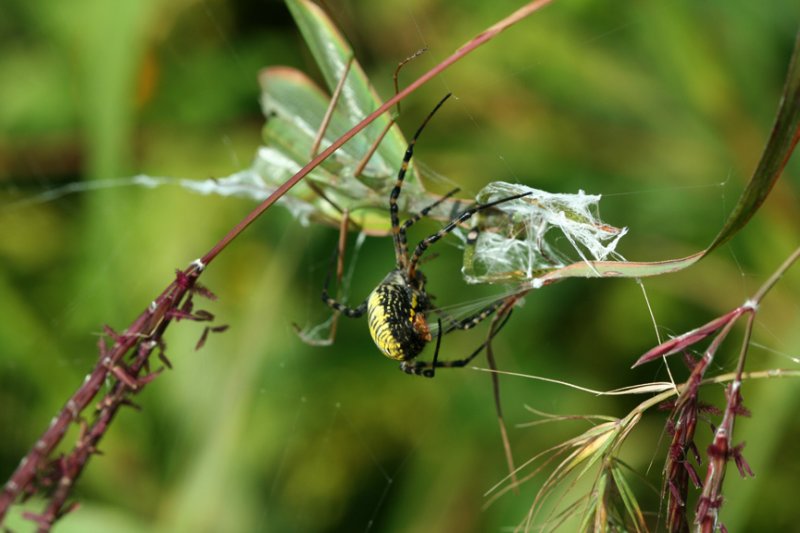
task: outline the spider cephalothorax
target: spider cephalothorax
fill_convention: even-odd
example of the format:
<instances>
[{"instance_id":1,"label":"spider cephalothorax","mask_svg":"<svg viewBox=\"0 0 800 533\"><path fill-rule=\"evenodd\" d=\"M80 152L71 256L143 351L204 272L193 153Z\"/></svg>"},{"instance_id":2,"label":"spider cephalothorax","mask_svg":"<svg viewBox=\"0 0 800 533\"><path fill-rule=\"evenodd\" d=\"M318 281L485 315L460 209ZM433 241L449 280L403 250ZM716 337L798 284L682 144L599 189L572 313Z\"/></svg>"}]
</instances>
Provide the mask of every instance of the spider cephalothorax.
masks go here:
<instances>
[{"instance_id":1,"label":"spider cephalothorax","mask_svg":"<svg viewBox=\"0 0 800 533\"><path fill-rule=\"evenodd\" d=\"M407 229L459 190L454 189L401 224L399 219L397 202L413 151L417 139L432 116L450 95L448 94L433 110L418 129L408 146L396 181L389 198L389 202L396 266L377 286L362 304L354 308L341 304L328 295L329 275L322 293L322 300L332 308L350 317L358 317L367 312L370 333L379 350L389 358L401 361L401 369L407 373L432 377L437 367L462 367L478 354L483 346L466 358L453 361L438 361L438 348L441 335L457 329L470 329L490 315L506 302L500 298L477 313L459 321L451 320L443 330L440 319L437 334L437 349L432 363L414 361L433 336L426 318L426 312L436 311L425 289L425 277L417 268L424 252L434 243L452 231L479 211L529 195L525 193L504 198L484 204L476 204L459 213L439 231L421 240L409 257L406 235Z\"/></svg>"}]
</instances>

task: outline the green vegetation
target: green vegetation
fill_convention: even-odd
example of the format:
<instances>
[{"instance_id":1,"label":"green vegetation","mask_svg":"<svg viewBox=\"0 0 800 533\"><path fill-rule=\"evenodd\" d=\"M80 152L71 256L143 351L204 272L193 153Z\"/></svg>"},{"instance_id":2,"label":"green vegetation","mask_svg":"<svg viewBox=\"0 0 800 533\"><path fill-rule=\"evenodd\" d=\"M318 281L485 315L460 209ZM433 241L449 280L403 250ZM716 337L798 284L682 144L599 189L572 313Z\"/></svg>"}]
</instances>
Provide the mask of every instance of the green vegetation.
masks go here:
<instances>
[{"instance_id":1,"label":"green vegetation","mask_svg":"<svg viewBox=\"0 0 800 533\"><path fill-rule=\"evenodd\" d=\"M265 66L291 65L324 83L285 6L278 2L100 1L38 3L7 0L0 7L0 436L0 478L4 481L97 360L96 343L104 324L123 329L171 279L174 271L202 255L255 205L250 200L198 196L177 187L108 189L40 201L40 194L62 186L143 174L201 179L226 176L249 166L263 135L257 74ZM201 280L220 300L201 304L231 328L193 351L204 325L184 322L168 330L167 354L174 365L135 398L144 411L122 410L75 490L82 507L58 524L56 531L358 531L494 531L523 522L547 474L536 477L484 508L484 493L507 474L488 375L472 370L441 370L433 381L407 376L374 348L364 321L342 320L334 346L319 349L300 342L290 324L316 324L329 316L319 296L337 231L324 225L302 227L282 208L273 208L218 258ZM706 247L717 234L757 163L771 128L800 18L797 2L779 0L756 8L749 1L618 5L560 0L501 36L404 101L399 122L407 137L446 91L457 97L440 111L417 146L416 158L448 179L425 182L437 194L459 185L469 198L491 180L516 181L551 192L602 194L602 220L630 231L617 250L633 262L685 257ZM499 368L604 390L669 378L658 362L629 370L636 358L658 343L642 292L633 281L571 279L530 293L493 344ZM795 157L763 207L744 230L702 262L676 274L644 280L662 336L690 330L743 304L798 245L800 165ZM333 18L354 45L356 56L382 98L390 97L396 64L425 45L430 50L404 67L400 82L416 78L511 9L486 2L328 2ZM757 477L742 481L729 463L721 516L729 531L792 529L798 520L794 495L800 460L792 451L799 435L797 379L745 381L741 394L753 417L737 419L735 442L747 441L743 453ZM642 398L600 397L553 384L508 376L501 379L503 407L516 463L584 434L602 435L606 427L571 421L515 428L539 417L524 408L560 415L625 417ZM649 524L663 513L661 475L670 438L664 434L665 413L647 411L621 448L622 463L608 464L600 482L616 484L631 515L630 490L634 492ZM798 368L800 269L795 268L764 298L754 330L747 369ZM466 287L458 278L461 251L439 244L440 257L424 266L438 306L486 296L492 288ZM393 265L391 239L370 237L358 257L349 297L359 302ZM442 358L463 358L486 337L482 329L443 338ZM711 374L734 371L741 326L716 355ZM712 385L701 390L701 400L724 406L723 388ZM713 433L701 419L697 437L702 453ZM431 221L412 233L411 242L439 227ZM689 373L676 358L670 368L679 382ZM18 507L7 526L25 531ZM24 508L41 510L35 499Z\"/></svg>"}]
</instances>

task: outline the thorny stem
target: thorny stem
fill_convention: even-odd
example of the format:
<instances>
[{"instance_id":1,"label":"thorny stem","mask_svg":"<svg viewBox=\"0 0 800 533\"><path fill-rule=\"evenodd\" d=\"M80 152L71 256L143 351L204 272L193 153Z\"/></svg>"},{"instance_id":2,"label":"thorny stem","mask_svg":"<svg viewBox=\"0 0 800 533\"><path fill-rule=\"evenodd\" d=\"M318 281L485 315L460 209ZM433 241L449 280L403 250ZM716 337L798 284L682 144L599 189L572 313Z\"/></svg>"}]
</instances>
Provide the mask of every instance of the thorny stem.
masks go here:
<instances>
[{"instance_id":1,"label":"thorny stem","mask_svg":"<svg viewBox=\"0 0 800 533\"><path fill-rule=\"evenodd\" d=\"M705 479L701 484L702 490L697 505L694 522L698 532L711 533L721 527L719 520L719 511L723 503L722 488L728 461L733 458L742 476L754 474L741 454L742 445L736 447L733 443L733 435L736 416L747 413L742 404L741 390L744 367L758 305L778 281L800 256L800 247L791 254L759 289L752 299L712 323L718 331L701 360L696 363L673 409L676 420L672 443L666 466L665 484L669 486L669 498L668 528L672 531L684 531L688 529L685 504L688 491L688 476L698 483L697 475L687 460L687 454L696 448L694 442L694 433L699 407L697 400L698 392L705 372L719 348L741 315L748 315L734 377L726 390L727 401L722 420L707 451L708 463ZM714 331L707 325L708 329L700 328L683 336L682 342L669 347L668 354L684 349Z\"/></svg>"},{"instance_id":2,"label":"thorny stem","mask_svg":"<svg viewBox=\"0 0 800 533\"><path fill-rule=\"evenodd\" d=\"M63 515L63 509L72 487L77 480L91 455L97 453L98 445L108 427L121 407L126 405L126 398L131 389L122 381L117 381L110 392L105 395L98 405L99 411L93 423L82 434L72 453L64 459L61 473L56 490L51 499L50 503L41 517L33 517L40 525L40 532L49 531L55 521ZM135 359L127 370L130 376L136 377L147 364L150 356L157 343L149 341L139 344L139 349ZM169 321L165 320L160 323L151 338L161 338Z\"/></svg>"},{"instance_id":3,"label":"thorny stem","mask_svg":"<svg viewBox=\"0 0 800 533\"><path fill-rule=\"evenodd\" d=\"M250 213L200 259L178 274L176 278L136 320L120 335L115 336L112 348L101 355L101 359L21 462L0 493L0 525L12 503L22 494L33 494L39 489L34 484L35 477L44 467L47 459L62 439L71 423L79 419L81 413L97 394L110 374L118 379L111 393L105 397L109 402L101 404L99 413L89 430L79 441L69 456L64 459L59 486L44 516L36 518L41 530L46 531L61 514L63 505L73 485L129 392L146 382L137 380L138 372L145 367L152 349L162 343L162 337L172 318L192 318L190 310L181 315L178 308L190 302L184 299L187 293L197 289L196 282L202 272L228 244L312 170L344 144L390 108L453 64L513 25L551 2L553 0L533 0L470 40L450 56L387 101L314 158L292 177L275 190L269 197ZM133 364L127 369L120 367L122 359L137 345L141 347Z\"/></svg>"},{"instance_id":4,"label":"thorny stem","mask_svg":"<svg viewBox=\"0 0 800 533\"><path fill-rule=\"evenodd\" d=\"M741 454L742 445L737 446L733 444L733 437L735 421L737 415L746 413L741 395L742 377L756 312L759 304L776 283L797 260L800 256L800 247L791 254L760 288L751 300L741 307L749 311L734 378L726 390L726 405L722 421L716 431L712 442L707 449L708 459L708 466L702 492L698 501L695 518L696 529L703 533L711 533L720 527L719 512L723 502L722 487L729 459L734 460L742 476L754 474Z\"/></svg>"},{"instance_id":5,"label":"thorny stem","mask_svg":"<svg viewBox=\"0 0 800 533\"><path fill-rule=\"evenodd\" d=\"M689 461L689 452L696 452L694 441L699 405L698 399L699 391L705 372L722 343L728 335L740 313L730 315L732 317L719 332L705 352L703 358L696 363L674 407L672 416L675 420L673 438L665 466L665 474L664 483L669 497L667 526L670 531L687 531L686 514L686 502L688 495L688 482L690 478L698 487L699 480L697 474Z\"/></svg>"},{"instance_id":6,"label":"thorny stem","mask_svg":"<svg viewBox=\"0 0 800 533\"><path fill-rule=\"evenodd\" d=\"M733 458L742 476L754 475L748 464L741 455L743 445L734 446L732 442L735 418L737 414L746 414L742 401L740 391L742 383L742 370L747 346L755 315L751 314L747 324L745 339L735 377L726 390L727 402L722 422L715 432L714 440L708 448L709 464L702 492L698 502L695 520L697 530L706 533L711 533L719 527L718 516L723 500L722 493L722 486L728 461Z\"/></svg>"},{"instance_id":7,"label":"thorny stem","mask_svg":"<svg viewBox=\"0 0 800 533\"><path fill-rule=\"evenodd\" d=\"M192 265L174 281L165 290L129 327L125 332L114 337L114 344L108 352L101 350L101 356L93 371L87 375L83 383L67 402L60 412L51 422L50 426L38 440L21 462L0 493L0 524L9 507L21 493L36 492L31 484L50 455L66 433L70 423L78 419L81 413L98 393L110 373L121 364L123 358L135 345L146 346L155 342L150 348L154 347L170 321L169 312L177 308L183 300L186 293L193 289L202 269L199 265ZM103 434L102 430L96 440Z\"/></svg>"}]
</instances>

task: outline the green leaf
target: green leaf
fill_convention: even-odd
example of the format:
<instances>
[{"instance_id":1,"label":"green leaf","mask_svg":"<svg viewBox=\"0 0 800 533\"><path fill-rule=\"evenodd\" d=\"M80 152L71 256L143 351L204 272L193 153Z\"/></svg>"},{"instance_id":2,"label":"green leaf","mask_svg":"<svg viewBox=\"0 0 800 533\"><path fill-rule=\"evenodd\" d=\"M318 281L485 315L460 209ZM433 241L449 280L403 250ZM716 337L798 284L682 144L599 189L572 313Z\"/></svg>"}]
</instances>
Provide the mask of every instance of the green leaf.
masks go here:
<instances>
[{"instance_id":1,"label":"green leaf","mask_svg":"<svg viewBox=\"0 0 800 533\"><path fill-rule=\"evenodd\" d=\"M480 278L484 282L519 282L521 291L546 285L561 279L575 277L612 277L635 278L654 276L675 272L689 267L726 242L745 226L762 205L785 168L800 137L800 35L799 31L791 59L783 92L772 133L765 147L758 165L723 227L708 248L687 257L657 262L589 261L575 262L562 267L533 271L529 277L517 270L496 274L491 278ZM469 270L473 260L471 250L465 256L465 267Z\"/></svg>"},{"instance_id":2,"label":"green leaf","mask_svg":"<svg viewBox=\"0 0 800 533\"><path fill-rule=\"evenodd\" d=\"M353 59L349 71L347 65L354 56L353 50L332 22L320 7L308 0L287 0L287 4L321 72L329 89L332 93L346 71L347 73L337 107L338 120L344 128L331 133L331 138L335 139L381 105L382 101L373 88L359 63ZM394 178L407 145L399 127L393 125L380 144L376 153L370 161L376 168L371 176L382 178ZM382 116L371 124L345 147L356 160L360 160L367 152L373 141L378 138L390 122L389 116ZM413 172L406 178L414 182ZM317 124L321 123L322 114L319 114Z\"/></svg>"},{"instance_id":3,"label":"green leaf","mask_svg":"<svg viewBox=\"0 0 800 533\"><path fill-rule=\"evenodd\" d=\"M798 32L777 114L770 137L755 171L724 226L703 255L706 255L729 240L734 234L744 227L761 206L782 173L791 156L800 136L800 32Z\"/></svg>"},{"instance_id":4,"label":"green leaf","mask_svg":"<svg viewBox=\"0 0 800 533\"><path fill-rule=\"evenodd\" d=\"M616 486L621 497L627 514L637 531L647 531L647 527L640 506L621 469L615 463L610 469Z\"/></svg>"},{"instance_id":5,"label":"green leaf","mask_svg":"<svg viewBox=\"0 0 800 533\"><path fill-rule=\"evenodd\" d=\"M307 217L333 225L338 224L342 211L347 210L362 230L372 234L385 234L389 227L388 214L388 195L394 183L408 144L400 130L388 116L381 116L308 175L308 181L291 191L291 198L286 199L290 209ZM263 130L263 137L267 147L260 150L253 168L268 185L278 187L315 156L313 147L331 102L331 97L302 72L288 67L274 67L263 70L259 75L262 107L267 120ZM382 104L360 65L353 58L353 50L319 6L305 0L287 0L287 4L332 94L344 76L344 81L317 151L324 149ZM417 178L417 172L412 161L407 173L402 194L398 202L401 211L414 214L436 201L437 197L426 192ZM452 199L445 202L430 214L436 218L446 218L459 200ZM366 158L367 164L359 172L359 167ZM367 158L379 138L379 143L373 153Z\"/></svg>"},{"instance_id":6,"label":"green leaf","mask_svg":"<svg viewBox=\"0 0 800 533\"><path fill-rule=\"evenodd\" d=\"M627 262L619 261L585 262L574 263L562 268L555 269L542 275L530 283L531 288L536 288L564 278L581 277L639 278L660 275L679 271L690 266L703 257L705 251L682 258L657 262Z\"/></svg>"}]
</instances>

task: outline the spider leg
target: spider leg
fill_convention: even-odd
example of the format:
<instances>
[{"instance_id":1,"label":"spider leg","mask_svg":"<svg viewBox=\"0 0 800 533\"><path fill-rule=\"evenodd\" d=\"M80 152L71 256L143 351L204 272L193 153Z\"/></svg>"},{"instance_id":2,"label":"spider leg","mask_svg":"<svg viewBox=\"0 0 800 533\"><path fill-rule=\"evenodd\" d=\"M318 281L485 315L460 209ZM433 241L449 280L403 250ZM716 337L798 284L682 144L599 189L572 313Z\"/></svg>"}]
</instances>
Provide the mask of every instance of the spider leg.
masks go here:
<instances>
[{"instance_id":1,"label":"spider leg","mask_svg":"<svg viewBox=\"0 0 800 533\"><path fill-rule=\"evenodd\" d=\"M498 205L507 202L527 196L532 192L527 192L508 197L484 204L477 204L467 209L436 233L422 240L417 246L408 264L408 273L410 278L414 279L416 267L421 257L428 247L455 229L458 225L472 217L475 213Z\"/></svg>"},{"instance_id":2,"label":"spider leg","mask_svg":"<svg viewBox=\"0 0 800 533\"><path fill-rule=\"evenodd\" d=\"M438 361L438 340L437 343L437 352L432 362L414 361L404 361L400 367L403 371L409 374L420 375L426 377L433 377L436 368L460 368L469 364L492 340L502 329L508 321L512 313L513 309L509 309L508 313L504 316L498 327L493 330L488 338L473 352L467 357L462 359L447 361Z\"/></svg>"},{"instance_id":3,"label":"spider leg","mask_svg":"<svg viewBox=\"0 0 800 533\"><path fill-rule=\"evenodd\" d=\"M438 361L434 364L436 368L456 368L463 367L470 363L492 340L502 329L508 321L512 313L513 309L509 309L509 311L502 320L498 326L484 342L471 354L467 357L463 359L447 361Z\"/></svg>"},{"instance_id":4,"label":"spider leg","mask_svg":"<svg viewBox=\"0 0 800 533\"><path fill-rule=\"evenodd\" d=\"M405 221L399 229L399 242L402 256L407 258L407 242L406 233L408 228L425 216L432 210L439 206L445 201L460 191L460 188L454 188L439 199L421 210L421 211Z\"/></svg>"},{"instance_id":5,"label":"spider leg","mask_svg":"<svg viewBox=\"0 0 800 533\"><path fill-rule=\"evenodd\" d=\"M462 330L467 330L472 328L490 316L507 302L507 298L501 298L496 301L488 305L476 313L458 321L454 321L449 324L446 329L445 334L457 329Z\"/></svg>"},{"instance_id":6,"label":"spider leg","mask_svg":"<svg viewBox=\"0 0 800 533\"><path fill-rule=\"evenodd\" d=\"M345 211L342 218L342 224L340 227L339 241L332 258L331 264L327 273L321 296L323 302L336 311L352 318L356 318L361 316L367 311L367 299L357 307L351 308L337 301L329 295L329 286L333 271L336 270L337 276L337 285L341 282L343 267L343 254L346 241L347 227L349 220L349 213ZM332 334L335 334L336 322L336 317L334 317L334 324L332 327Z\"/></svg>"},{"instance_id":7,"label":"spider leg","mask_svg":"<svg viewBox=\"0 0 800 533\"><path fill-rule=\"evenodd\" d=\"M367 301L362 302L358 307L353 308L339 302L327 296L327 294L323 294L323 300L328 306L350 318L357 318L362 316L367 311Z\"/></svg>"},{"instance_id":8,"label":"spider leg","mask_svg":"<svg viewBox=\"0 0 800 533\"><path fill-rule=\"evenodd\" d=\"M435 369L437 364L441 341L442 331L441 319L437 319L438 328L437 341L434 354L431 368L423 371L422 375L425 377L433 378L435 374Z\"/></svg>"},{"instance_id":9,"label":"spider leg","mask_svg":"<svg viewBox=\"0 0 800 533\"><path fill-rule=\"evenodd\" d=\"M364 300L358 307L350 307L337 301L329 295L328 289L331 275L330 276L330 271L326 277L325 284L322 291L321 299L326 305L350 318L357 318L363 315L367 309L367 300Z\"/></svg>"},{"instance_id":10,"label":"spider leg","mask_svg":"<svg viewBox=\"0 0 800 533\"><path fill-rule=\"evenodd\" d=\"M395 184L390 194L389 205L393 240L398 268L407 266L408 262L407 249L404 240L405 235L403 231L403 239L401 239L401 229L399 218L397 201L411 160L416 142L427 124L432 117L448 98L452 95L448 93L434 108L425 119L418 129L407 147Z\"/></svg>"},{"instance_id":11,"label":"spider leg","mask_svg":"<svg viewBox=\"0 0 800 533\"><path fill-rule=\"evenodd\" d=\"M404 222L399 231L405 239L405 233L409 227L428 214L429 212L460 191L460 188L457 187L448 192L438 200L422 209L421 211Z\"/></svg>"}]
</instances>

